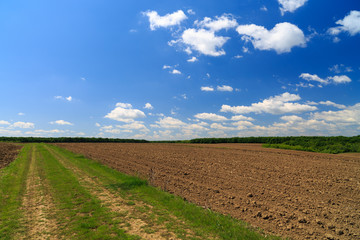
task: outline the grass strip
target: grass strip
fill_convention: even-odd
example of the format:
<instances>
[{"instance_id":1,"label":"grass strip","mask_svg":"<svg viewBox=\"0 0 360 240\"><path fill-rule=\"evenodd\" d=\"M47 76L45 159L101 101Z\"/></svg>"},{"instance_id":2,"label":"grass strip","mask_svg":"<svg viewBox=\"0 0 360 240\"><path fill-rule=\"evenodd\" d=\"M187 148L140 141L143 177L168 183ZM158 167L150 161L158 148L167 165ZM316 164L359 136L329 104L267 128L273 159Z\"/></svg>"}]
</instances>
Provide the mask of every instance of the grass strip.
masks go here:
<instances>
[{"instance_id":1,"label":"grass strip","mask_svg":"<svg viewBox=\"0 0 360 240\"><path fill-rule=\"evenodd\" d=\"M184 238L184 231L176 226L171 226L174 222L169 222L167 216L172 215L184 221L189 229L195 232L200 239L205 239L209 236L214 236L221 239L280 239L279 237L271 236L266 236L258 229L255 230L242 221L208 210L202 208L191 203L185 201L181 198L170 194L159 189L148 185L146 181L136 177L126 175L99 163L95 161L56 146L49 146L53 149L68 159L80 169L96 176L104 185L117 191L124 197L129 197L134 200L141 201L152 206L152 211L158 215L162 215L168 225L169 229L177 231L177 237ZM162 220L157 217L158 220Z\"/></svg>"},{"instance_id":2,"label":"grass strip","mask_svg":"<svg viewBox=\"0 0 360 240\"><path fill-rule=\"evenodd\" d=\"M48 151L44 148L43 144L36 144L38 151L39 168L42 168L40 176L48 181L51 189L51 193L58 208L57 219L60 225L59 234L66 239L139 239L139 237L126 234L123 230L118 228L113 220L109 210L101 205L100 200L90 194L85 188L81 186L78 180L71 171L67 169Z\"/></svg>"},{"instance_id":3,"label":"grass strip","mask_svg":"<svg viewBox=\"0 0 360 240\"><path fill-rule=\"evenodd\" d=\"M26 184L26 180L28 173L32 147L29 145L25 145L22 149L16 159L6 167L0 170L0 239L16 239L16 236L26 231L25 227L21 224L21 220L23 216L21 211L21 207L23 196L25 192Z\"/></svg>"}]
</instances>

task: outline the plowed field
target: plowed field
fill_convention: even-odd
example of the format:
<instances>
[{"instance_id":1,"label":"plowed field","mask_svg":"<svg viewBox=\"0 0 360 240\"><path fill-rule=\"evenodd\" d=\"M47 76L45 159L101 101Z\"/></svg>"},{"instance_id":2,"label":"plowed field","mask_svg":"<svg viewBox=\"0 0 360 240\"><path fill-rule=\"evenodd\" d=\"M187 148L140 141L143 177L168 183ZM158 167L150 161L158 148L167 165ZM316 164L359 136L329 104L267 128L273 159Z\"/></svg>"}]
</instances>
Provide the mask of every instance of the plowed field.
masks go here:
<instances>
[{"instance_id":1,"label":"plowed field","mask_svg":"<svg viewBox=\"0 0 360 240\"><path fill-rule=\"evenodd\" d=\"M335 155L263 148L256 144L228 144L206 145L174 144L134 144L112 143L68 143L57 145L101 162L125 173L139 175L148 178L150 183L204 207L242 219L269 232L296 239L360 239L360 158L358 154L345 155Z\"/></svg>"},{"instance_id":2,"label":"plowed field","mask_svg":"<svg viewBox=\"0 0 360 240\"><path fill-rule=\"evenodd\" d=\"M21 148L21 147L22 146L9 143L1 143L0 141L0 169L6 166L15 159L16 156Z\"/></svg>"}]
</instances>

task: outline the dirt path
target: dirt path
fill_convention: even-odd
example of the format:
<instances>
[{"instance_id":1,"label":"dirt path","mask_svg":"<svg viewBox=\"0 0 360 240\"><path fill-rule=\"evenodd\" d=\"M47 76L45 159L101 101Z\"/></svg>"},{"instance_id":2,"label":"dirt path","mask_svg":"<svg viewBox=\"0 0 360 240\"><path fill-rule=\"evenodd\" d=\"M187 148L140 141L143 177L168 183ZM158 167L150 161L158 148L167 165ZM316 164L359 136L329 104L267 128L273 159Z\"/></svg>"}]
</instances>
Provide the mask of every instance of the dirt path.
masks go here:
<instances>
[{"instance_id":1,"label":"dirt path","mask_svg":"<svg viewBox=\"0 0 360 240\"><path fill-rule=\"evenodd\" d=\"M54 211L56 211L53 201L50 195L46 193L46 189L49 187L43 180L42 182L39 175L38 168L37 155L35 147L33 147L29 156L30 165L29 168L28 177L26 183L26 190L23 201L23 205L22 207L25 214L25 224L28 230L27 236L23 238L32 239L57 239L57 229L58 225L54 219Z\"/></svg>"},{"instance_id":2,"label":"dirt path","mask_svg":"<svg viewBox=\"0 0 360 240\"><path fill-rule=\"evenodd\" d=\"M269 232L297 239L356 239L360 238L360 162L358 158L351 155L335 155L272 149L262 149L261 145L249 144L184 145L178 144L127 144L109 143L99 144L88 143L84 144L57 144L60 146L97 160L123 172L130 174L139 174L149 179L154 184L199 205L242 219Z\"/></svg>"},{"instance_id":3,"label":"dirt path","mask_svg":"<svg viewBox=\"0 0 360 240\"><path fill-rule=\"evenodd\" d=\"M125 200L118 194L112 192L103 185L95 176L91 176L87 173L79 168L70 161L58 153L47 146L45 148L58 159L60 163L73 172L78 178L80 183L93 195L99 198L104 206L110 209L114 214L115 218L121 219L120 227L125 229L129 234L138 235L143 239L152 240L163 240L168 239L170 240L177 239L173 233L167 231L164 225L157 225L151 224L151 231L155 231L152 233L146 233L146 227L150 224L146 219L148 218L148 214L137 210L139 207L149 209L152 207L150 206L138 201L132 200L131 206L128 204L129 200Z\"/></svg>"}]
</instances>

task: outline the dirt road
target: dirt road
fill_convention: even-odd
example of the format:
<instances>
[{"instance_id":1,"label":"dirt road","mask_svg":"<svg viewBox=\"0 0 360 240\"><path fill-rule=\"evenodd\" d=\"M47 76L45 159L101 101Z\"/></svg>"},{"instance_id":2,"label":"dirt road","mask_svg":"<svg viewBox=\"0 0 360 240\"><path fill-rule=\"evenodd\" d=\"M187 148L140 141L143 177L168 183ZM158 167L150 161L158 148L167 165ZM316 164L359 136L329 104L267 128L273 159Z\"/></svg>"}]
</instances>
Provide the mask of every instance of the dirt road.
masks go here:
<instances>
[{"instance_id":1,"label":"dirt road","mask_svg":"<svg viewBox=\"0 0 360 240\"><path fill-rule=\"evenodd\" d=\"M296 239L360 239L360 160L359 155L335 155L263 148L256 144L221 144L213 145L157 144L81 143L57 145L97 160L123 172L146 177L153 184L199 205L246 221L269 232Z\"/></svg>"}]
</instances>

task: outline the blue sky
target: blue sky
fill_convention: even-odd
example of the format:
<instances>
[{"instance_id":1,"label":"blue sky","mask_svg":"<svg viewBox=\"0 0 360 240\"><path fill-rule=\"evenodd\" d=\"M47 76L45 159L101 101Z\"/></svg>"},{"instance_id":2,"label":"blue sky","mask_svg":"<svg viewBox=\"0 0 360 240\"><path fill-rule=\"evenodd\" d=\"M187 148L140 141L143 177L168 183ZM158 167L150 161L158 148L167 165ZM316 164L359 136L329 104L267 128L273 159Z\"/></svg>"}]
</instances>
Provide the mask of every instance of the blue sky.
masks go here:
<instances>
[{"instance_id":1,"label":"blue sky","mask_svg":"<svg viewBox=\"0 0 360 240\"><path fill-rule=\"evenodd\" d=\"M307 0L183 1L40 1L4 1L0 3L0 136L69 136L135 138L154 140L175 139L188 139L200 137L331 135L355 136L360 134L360 2L356 0L341 1Z\"/></svg>"}]
</instances>

